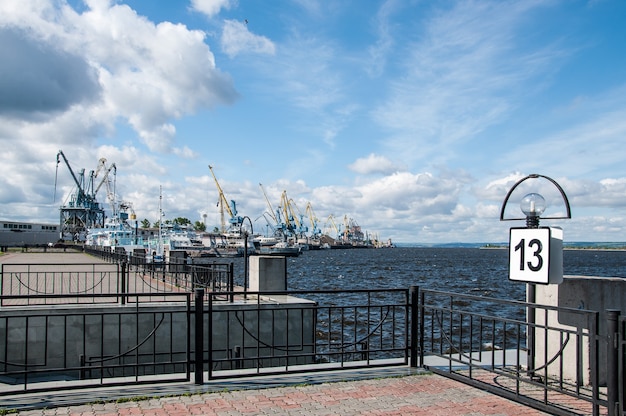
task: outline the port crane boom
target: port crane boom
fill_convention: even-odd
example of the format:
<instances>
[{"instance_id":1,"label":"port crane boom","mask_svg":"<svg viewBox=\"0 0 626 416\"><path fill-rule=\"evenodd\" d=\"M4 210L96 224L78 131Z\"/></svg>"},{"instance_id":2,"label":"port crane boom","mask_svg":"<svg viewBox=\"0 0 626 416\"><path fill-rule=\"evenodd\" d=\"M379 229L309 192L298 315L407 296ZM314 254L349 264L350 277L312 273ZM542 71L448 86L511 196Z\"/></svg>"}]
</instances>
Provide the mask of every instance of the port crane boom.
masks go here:
<instances>
[{"instance_id":1,"label":"port crane boom","mask_svg":"<svg viewBox=\"0 0 626 416\"><path fill-rule=\"evenodd\" d=\"M230 216L229 222L231 225L231 227L240 228L243 221L242 217L237 216L236 204L234 200L230 200L230 206L221 187L218 181L211 165L208 165L214 179L219 195L219 199L221 219L221 231L224 232L226 231L225 221L224 210L226 210Z\"/></svg>"},{"instance_id":2,"label":"port crane boom","mask_svg":"<svg viewBox=\"0 0 626 416\"><path fill-rule=\"evenodd\" d=\"M114 218L118 213L118 209L116 201L115 188L115 178L112 186L109 174L112 170L114 178L116 177L116 171L117 173L115 162L109 167L107 169L106 162L107 162L106 158L101 158L97 169L94 176L94 179L97 178L101 171L104 171L104 175L102 179L96 188L95 187L94 195L96 195L104 183L106 184L107 196L112 212L111 214Z\"/></svg>"}]
</instances>

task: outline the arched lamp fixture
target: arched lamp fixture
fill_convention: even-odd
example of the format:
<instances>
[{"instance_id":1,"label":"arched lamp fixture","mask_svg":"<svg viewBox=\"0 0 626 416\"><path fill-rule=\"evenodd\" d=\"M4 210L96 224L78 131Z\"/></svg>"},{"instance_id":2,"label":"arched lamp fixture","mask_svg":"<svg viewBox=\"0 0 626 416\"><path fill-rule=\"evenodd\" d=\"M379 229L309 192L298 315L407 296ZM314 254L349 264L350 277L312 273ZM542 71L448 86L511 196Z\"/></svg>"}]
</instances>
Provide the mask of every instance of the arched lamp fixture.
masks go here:
<instances>
[{"instance_id":1,"label":"arched lamp fixture","mask_svg":"<svg viewBox=\"0 0 626 416\"><path fill-rule=\"evenodd\" d=\"M571 219L571 211L568 199L562 187L554 180L544 175L536 174L531 174L518 181L508 192L503 202L500 215L500 221L525 220L527 228L538 228L540 218L545 219ZM538 179L543 178L549 181L558 189L563 200L566 210L566 216L546 217L540 216L545 212L547 205L544 197L537 193L530 193L524 196L520 203L520 208L525 217L523 218L504 218L506 206L513 192L520 184L529 179Z\"/></svg>"}]
</instances>

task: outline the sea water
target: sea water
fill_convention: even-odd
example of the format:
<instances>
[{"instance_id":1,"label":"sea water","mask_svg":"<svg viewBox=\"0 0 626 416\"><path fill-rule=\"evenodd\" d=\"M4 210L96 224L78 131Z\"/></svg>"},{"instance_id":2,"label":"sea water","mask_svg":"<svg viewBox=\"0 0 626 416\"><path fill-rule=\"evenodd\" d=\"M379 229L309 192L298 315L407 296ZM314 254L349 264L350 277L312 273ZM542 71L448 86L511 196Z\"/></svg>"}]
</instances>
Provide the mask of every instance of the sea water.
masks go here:
<instances>
[{"instance_id":1,"label":"sea water","mask_svg":"<svg viewBox=\"0 0 626 416\"><path fill-rule=\"evenodd\" d=\"M397 247L380 249L342 249L306 251L298 257L287 258L287 284L289 290L338 290L406 288L413 286L429 289L472 294L510 300L524 300L526 287L525 283L509 280L507 249ZM580 250L564 250L563 257L564 275L576 275L626 278L626 251ZM235 259L236 284L243 284L243 259Z\"/></svg>"}]
</instances>

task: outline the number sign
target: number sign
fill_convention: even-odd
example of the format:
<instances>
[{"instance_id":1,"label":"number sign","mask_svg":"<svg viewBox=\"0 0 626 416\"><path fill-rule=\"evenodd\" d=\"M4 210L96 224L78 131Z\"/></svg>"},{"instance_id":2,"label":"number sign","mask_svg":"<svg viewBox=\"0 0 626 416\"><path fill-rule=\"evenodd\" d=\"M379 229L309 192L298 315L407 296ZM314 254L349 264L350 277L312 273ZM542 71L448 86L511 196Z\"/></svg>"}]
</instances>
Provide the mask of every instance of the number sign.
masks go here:
<instances>
[{"instance_id":1,"label":"number sign","mask_svg":"<svg viewBox=\"0 0 626 416\"><path fill-rule=\"evenodd\" d=\"M550 253L551 231L549 227L544 227L540 228L510 228L509 255L509 276L510 280L547 284L549 283L550 261Z\"/></svg>"}]
</instances>

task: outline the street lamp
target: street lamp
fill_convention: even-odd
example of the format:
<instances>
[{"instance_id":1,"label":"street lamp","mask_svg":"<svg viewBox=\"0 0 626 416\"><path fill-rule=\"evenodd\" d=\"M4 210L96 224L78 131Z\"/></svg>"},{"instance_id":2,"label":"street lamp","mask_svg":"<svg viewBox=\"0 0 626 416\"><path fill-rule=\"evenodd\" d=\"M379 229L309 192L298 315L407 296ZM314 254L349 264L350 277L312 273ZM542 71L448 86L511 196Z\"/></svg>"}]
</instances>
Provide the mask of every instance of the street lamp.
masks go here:
<instances>
[{"instance_id":1,"label":"street lamp","mask_svg":"<svg viewBox=\"0 0 626 416\"><path fill-rule=\"evenodd\" d=\"M541 195L537 193L529 193L523 197L520 203L520 208L522 212L526 215L526 224L527 228L539 228L539 221L540 217L546 209L546 203L545 198Z\"/></svg>"},{"instance_id":2,"label":"street lamp","mask_svg":"<svg viewBox=\"0 0 626 416\"><path fill-rule=\"evenodd\" d=\"M527 282L527 301L529 305L527 310L528 332L528 358L527 369L530 376L534 377L535 367L535 326L536 320L534 303L536 302L536 284L559 284L563 281L562 248L563 234L561 229L556 227L539 227L540 219L571 219L571 212L569 202L561 186L552 179L543 175L533 174L525 177L518 181L508 192L503 203L500 216L500 221L519 220L526 220L526 227L514 227L510 228L509 245L509 280ZM550 217L542 217L547 207L546 199L540 194L535 192L528 193L522 197L519 206L526 218L505 218L505 212L507 203L517 188L527 180L546 181L558 190L565 206L565 215Z\"/></svg>"},{"instance_id":3,"label":"street lamp","mask_svg":"<svg viewBox=\"0 0 626 416\"><path fill-rule=\"evenodd\" d=\"M527 220L527 228L538 228L539 224L539 219L571 219L571 211L569 202L563 188L554 180L544 175L536 174L531 174L517 181L506 195L501 208L500 221ZM534 182L545 182L557 189L564 205L565 211L565 215L546 217L542 216L546 209L547 205L545 197L538 193L532 192L521 198L520 205L520 209L526 216L522 218L518 217L506 217L505 211L510 198L518 188L523 183L530 180L537 180Z\"/></svg>"},{"instance_id":4,"label":"street lamp","mask_svg":"<svg viewBox=\"0 0 626 416\"><path fill-rule=\"evenodd\" d=\"M241 221L241 230L243 234L244 240L244 293L248 292L247 291L249 278L248 280L248 238L250 234L254 235L253 234L253 227L251 219L248 216L244 216ZM250 225L250 233L249 235L248 231L243 229L243 222L247 219Z\"/></svg>"}]
</instances>

